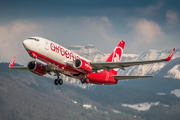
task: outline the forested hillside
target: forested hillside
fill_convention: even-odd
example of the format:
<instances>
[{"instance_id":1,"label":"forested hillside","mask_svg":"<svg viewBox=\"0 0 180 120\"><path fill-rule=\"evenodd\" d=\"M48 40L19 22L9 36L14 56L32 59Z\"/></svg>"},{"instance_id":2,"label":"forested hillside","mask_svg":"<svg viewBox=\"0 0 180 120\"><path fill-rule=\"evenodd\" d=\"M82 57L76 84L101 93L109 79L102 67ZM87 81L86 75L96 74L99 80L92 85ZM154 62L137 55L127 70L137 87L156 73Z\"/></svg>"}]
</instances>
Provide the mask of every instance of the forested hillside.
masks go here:
<instances>
[{"instance_id":1,"label":"forested hillside","mask_svg":"<svg viewBox=\"0 0 180 120\"><path fill-rule=\"evenodd\" d=\"M138 89L129 84L119 83L117 85L105 86L97 86L96 88L88 90L79 87L69 86L68 84L64 84L61 86L55 86L52 80L48 78L35 75L27 71L12 70L8 68L8 63L0 63L0 107L0 119L7 120L16 120L22 119L26 120L31 119L39 119L46 120L50 119L73 120L82 120L103 119L111 120L109 119L118 120L138 120L142 119L151 120L157 120L161 119L166 120L180 120L180 99L174 95L159 95L152 91L142 89Z\"/></svg>"}]
</instances>

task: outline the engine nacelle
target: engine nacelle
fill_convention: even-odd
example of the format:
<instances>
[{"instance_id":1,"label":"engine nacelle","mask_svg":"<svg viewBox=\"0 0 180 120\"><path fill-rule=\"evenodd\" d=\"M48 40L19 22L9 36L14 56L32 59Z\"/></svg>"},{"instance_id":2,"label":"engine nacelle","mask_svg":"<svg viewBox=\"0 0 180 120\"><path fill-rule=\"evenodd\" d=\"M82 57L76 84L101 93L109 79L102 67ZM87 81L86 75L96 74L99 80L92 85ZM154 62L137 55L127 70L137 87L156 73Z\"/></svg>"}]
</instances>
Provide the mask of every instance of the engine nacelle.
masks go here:
<instances>
[{"instance_id":1,"label":"engine nacelle","mask_svg":"<svg viewBox=\"0 0 180 120\"><path fill-rule=\"evenodd\" d=\"M83 72L88 73L92 71L92 67L89 63L84 60L80 59L76 59L74 62L73 67L79 69L81 71L85 71Z\"/></svg>"},{"instance_id":2,"label":"engine nacelle","mask_svg":"<svg viewBox=\"0 0 180 120\"><path fill-rule=\"evenodd\" d=\"M29 71L36 74L41 76L46 74L46 70L43 64L40 63L35 61L32 61L28 63L27 67Z\"/></svg>"}]
</instances>

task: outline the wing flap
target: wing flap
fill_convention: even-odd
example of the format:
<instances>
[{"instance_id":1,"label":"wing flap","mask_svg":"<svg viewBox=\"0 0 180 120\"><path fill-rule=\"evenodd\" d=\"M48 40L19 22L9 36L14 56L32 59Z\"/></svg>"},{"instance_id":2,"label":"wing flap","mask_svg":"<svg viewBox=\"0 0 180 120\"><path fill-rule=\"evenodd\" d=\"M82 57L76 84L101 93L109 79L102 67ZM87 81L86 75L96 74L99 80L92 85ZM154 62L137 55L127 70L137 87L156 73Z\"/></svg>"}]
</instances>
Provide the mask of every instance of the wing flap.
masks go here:
<instances>
[{"instance_id":1,"label":"wing flap","mask_svg":"<svg viewBox=\"0 0 180 120\"><path fill-rule=\"evenodd\" d=\"M113 79L120 80L133 79L144 78L148 78L153 77L155 76L112 76L115 78Z\"/></svg>"}]
</instances>

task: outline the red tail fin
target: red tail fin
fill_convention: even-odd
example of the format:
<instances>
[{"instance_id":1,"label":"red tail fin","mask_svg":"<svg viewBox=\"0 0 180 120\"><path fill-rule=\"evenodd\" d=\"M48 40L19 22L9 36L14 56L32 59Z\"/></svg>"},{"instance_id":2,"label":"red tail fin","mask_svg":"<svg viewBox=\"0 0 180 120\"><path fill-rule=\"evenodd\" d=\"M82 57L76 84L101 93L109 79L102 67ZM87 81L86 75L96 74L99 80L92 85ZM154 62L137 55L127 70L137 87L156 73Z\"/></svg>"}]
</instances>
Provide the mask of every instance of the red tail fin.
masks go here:
<instances>
[{"instance_id":1,"label":"red tail fin","mask_svg":"<svg viewBox=\"0 0 180 120\"><path fill-rule=\"evenodd\" d=\"M107 62L119 62L121 60L121 56L122 56L125 44L125 43L122 39L117 46L106 61ZM117 75L118 69L110 69L111 72L115 75Z\"/></svg>"}]
</instances>

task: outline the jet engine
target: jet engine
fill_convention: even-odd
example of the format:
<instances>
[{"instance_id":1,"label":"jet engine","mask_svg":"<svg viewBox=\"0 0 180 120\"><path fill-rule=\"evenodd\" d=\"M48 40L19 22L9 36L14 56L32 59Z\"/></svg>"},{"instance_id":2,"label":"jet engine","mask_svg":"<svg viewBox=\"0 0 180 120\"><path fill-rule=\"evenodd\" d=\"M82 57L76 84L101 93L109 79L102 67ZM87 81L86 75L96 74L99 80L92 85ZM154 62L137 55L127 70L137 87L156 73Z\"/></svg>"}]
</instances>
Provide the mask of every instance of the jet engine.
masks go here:
<instances>
[{"instance_id":1,"label":"jet engine","mask_svg":"<svg viewBox=\"0 0 180 120\"><path fill-rule=\"evenodd\" d=\"M27 67L29 71L36 74L41 76L46 74L46 70L44 65L40 63L35 61L32 61L28 63Z\"/></svg>"},{"instance_id":2,"label":"jet engine","mask_svg":"<svg viewBox=\"0 0 180 120\"><path fill-rule=\"evenodd\" d=\"M84 60L80 59L76 59L74 62L73 67L76 68L77 68L77 70L81 71L82 73L82 71L86 73L88 73L92 71L92 67L89 63Z\"/></svg>"}]
</instances>

